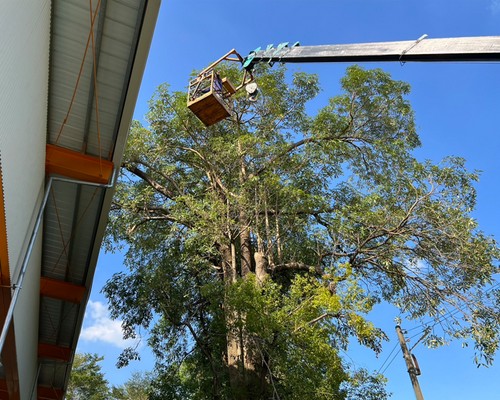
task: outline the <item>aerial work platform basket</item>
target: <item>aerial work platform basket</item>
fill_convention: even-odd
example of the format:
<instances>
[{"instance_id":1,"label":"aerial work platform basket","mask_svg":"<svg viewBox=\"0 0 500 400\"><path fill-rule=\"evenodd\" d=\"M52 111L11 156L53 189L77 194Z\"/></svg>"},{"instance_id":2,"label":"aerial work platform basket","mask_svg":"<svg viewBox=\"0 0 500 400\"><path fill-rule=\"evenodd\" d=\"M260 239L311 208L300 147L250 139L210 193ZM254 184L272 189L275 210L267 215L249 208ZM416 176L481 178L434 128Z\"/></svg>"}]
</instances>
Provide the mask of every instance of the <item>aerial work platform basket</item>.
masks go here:
<instances>
[{"instance_id":1,"label":"aerial work platform basket","mask_svg":"<svg viewBox=\"0 0 500 400\"><path fill-rule=\"evenodd\" d=\"M213 70L211 70L198 77L190 83L189 89L188 108L207 126L212 125L232 115L232 106L230 96L237 91L227 78L221 79L219 75Z\"/></svg>"},{"instance_id":2,"label":"aerial work platform basket","mask_svg":"<svg viewBox=\"0 0 500 400\"><path fill-rule=\"evenodd\" d=\"M227 61L234 61L242 63L244 59L234 50L231 51L216 61L199 73L197 77L192 80L189 85L187 106L201 121L206 126L210 126L232 115L232 103L231 96L242 87L253 80L252 74L248 71L244 71L242 81L240 85L236 87L225 77L221 78L216 68L218 64Z\"/></svg>"}]
</instances>

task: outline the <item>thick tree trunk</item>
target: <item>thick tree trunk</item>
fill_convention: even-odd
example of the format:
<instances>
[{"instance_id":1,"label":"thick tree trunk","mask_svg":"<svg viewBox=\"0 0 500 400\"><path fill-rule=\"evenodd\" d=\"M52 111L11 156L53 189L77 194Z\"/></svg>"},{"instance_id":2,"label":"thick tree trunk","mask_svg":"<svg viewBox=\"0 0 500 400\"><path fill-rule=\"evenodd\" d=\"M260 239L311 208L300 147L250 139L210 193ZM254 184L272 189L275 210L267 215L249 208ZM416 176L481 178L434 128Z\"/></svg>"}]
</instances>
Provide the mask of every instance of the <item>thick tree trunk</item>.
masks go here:
<instances>
[{"instance_id":1,"label":"thick tree trunk","mask_svg":"<svg viewBox=\"0 0 500 400\"><path fill-rule=\"evenodd\" d=\"M267 388L261 364L262 356L257 346L245 329L245 315L233 311L228 307L224 307L225 311L225 321L227 329L226 339L227 341L227 364L229 376L230 386L232 390L232 399L239 400L254 400L261 399ZM228 247L222 254L223 258L225 283L226 287L228 287L236 282L236 267L234 264L234 252ZM248 256L251 260L250 235L248 235L248 255L241 248L241 262L249 262ZM265 271L265 264L259 261L260 270ZM262 279L262 273L260 275Z\"/></svg>"},{"instance_id":2,"label":"thick tree trunk","mask_svg":"<svg viewBox=\"0 0 500 400\"><path fill-rule=\"evenodd\" d=\"M235 263L233 260L233 257L231 247L227 245L221 245L220 249L222 260L222 266L224 281L225 284L228 285L235 283L237 278L237 273Z\"/></svg>"},{"instance_id":3,"label":"thick tree trunk","mask_svg":"<svg viewBox=\"0 0 500 400\"><path fill-rule=\"evenodd\" d=\"M225 322L227 329L226 339L227 345L227 363L230 385L235 399L246 399L244 374L243 349L240 330L238 327L238 315L226 306L224 306L225 318ZM225 287L229 287L237 281L237 276L234 246L221 245L222 266L224 274L224 281Z\"/></svg>"},{"instance_id":4,"label":"thick tree trunk","mask_svg":"<svg viewBox=\"0 0 500 400\"><path fill-rule=\"evenodd\" d=\"M226 312L226 326L228 327L227 334L227 361L230 385L232 390L233 397L236 399L246 399L247 397L244 373L243 351L243 347L241 344L241 334L240 329L236 328L237 316L232 313Z\"/></svg>"},{"instance_id":5,"label":"thick tree trunk","mask_svg":"<svg viewBox=\"0 0 500 400\"><path fill-rule=\"evenodd\" d=\"M251 242L250 237L249 218L243 205L239 205L239 222L241 253L241 275L243 278L251 272L252 260ZM240 158L240 182L243 186L247 180L247 173L244 154L240 141L238 141L238 150Z\"/></svg>"},{"instance_id":6,"label":"thick tree trunk","mask_svg":"<svg viewBox=\"0 0 500 400\"><path fill-rule=\"evenodd\" d=\"M232 398L236 400L254 400L261 399L266 390L266 384L261 370L260 361L261 357L256 348L243 328L234 328L235 324L241 316L237 316L232 313L226 316L226 323L234 329L228 329L227 339L228 367L230 384L232 391Z\"/></svg>"},{"instance_id":7,"label":"thick tree trunk","mask_svg":"<svg viewBox=\"0 0 500 400\"><path fill-rule=\"evenodd\" d=\"M248 226L248 219L245 211L241 210L240 213L240 232L241 254L241 275L244 279L252 269L252 249L250 235L250 230Z\"/></svg>"},{"instance_id":8,"label":"thick tree trunk","mask_svg":"<svg viewBox=\"0 0 500 400\"><path fill-rule=\"evenodd\" d=\"M264 254L261 252L255 252L254 256L255 262L255 271L257 279L260 285L261 284L267 279L268 275L267 268L268 270L268 261Z\"/></svg>"},{"instance_id":9,"label":"thick tree trunk","mask_svg":"<svg viewBox=\"0 0 500 400\"><path fill-rule=\"evenodd\" d=\"M261 356L258 349L245 328L245 315L240 314L236 315L226 310L227 342L228 365L230 382L233 398L239 400L256 400L262 398L263 390L262 377L260 364ZM241 276L244 280L252 270L253 258L253 252L251 240L251 232L249 224L249 218L243 205L240 205L238 216L239 238L240 270ZM247 174L244 155L240 142L238 142L238 151L240 155L240 181L243 186L247 179Z\"/></svg>"}]
</instances>

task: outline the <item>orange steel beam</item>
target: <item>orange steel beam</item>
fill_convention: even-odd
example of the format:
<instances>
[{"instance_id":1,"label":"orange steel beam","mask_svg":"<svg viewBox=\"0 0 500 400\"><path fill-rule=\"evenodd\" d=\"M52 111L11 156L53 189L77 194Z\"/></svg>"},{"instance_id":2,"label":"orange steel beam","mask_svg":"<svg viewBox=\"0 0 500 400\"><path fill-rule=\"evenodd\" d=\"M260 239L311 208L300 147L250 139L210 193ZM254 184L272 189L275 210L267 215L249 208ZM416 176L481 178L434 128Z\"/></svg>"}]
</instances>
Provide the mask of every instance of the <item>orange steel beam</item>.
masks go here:
<instances>
[{"instance_id":1,"label":"orange steel beam","mask_svg":"<svg viewBox=\"0 0 500 400\"><path fill-rule=\"evenodd\" d=\"M14 322L11 322L1 354L1 359L4 367L6 380L6 384L9 395L8 399L19 399L19 379L17 359L16 348L16 343L14 329ZM6 287L0 287L0 316L1 326L3 326L8 309L10 305L11 297L10 288Z\"/></svg>"},{"instance_id":2,"label":"orange steel beam","mask_svg":"<svg viewBox=\"0 0 500 400\"><path fill-rule=\"evenodd\" d=\"M7 384L5 380L1 380L0 383L0 400L10 400L9 397L7 388Z\"/></svg>"},{"instance_id":3,"label":"orange steel beam","mask_svg":"<svg viewBox=\"0 0 500 400\"><path fill-rule=\"evenodd\" d=\"M0 282L2 286L10 286L10 272L8 251L7 230L6 225L5 206L3 190L3 176L1 166L0 167Z\"/></svg>"},{"instance_id":4,"label":"orange steel beam","mask_svg":"<svg viewBox=\"0 0 500 400\"><path fill-rule=\"evenodd\" d=\"M102 159L94 156L84 154L58 146L46 144L46 174L58 174L73 179L102 184L109 182L112 175L114 166L111 161Z\"/></svg>"},{"instance_id":5,"label":"orange steel beam","mask_svg":"<svg viewBox=\"0 0 500 400\"><path fill-rule=\"evenodd\" d=\"M2 170L0 164L0 326L3 328L8 310L12 299L9 259L5 208L3 186L3 179ZM1 360L4 367L6 381L5 381L9 399L19 400L19 378L17 361L16 346L14 328L14 323L11 322L1 354Z\"/></svg>"},{"instance_id":6,"label":"orange steel beam","mask_svg":"<svg viewBox=\"0 0 500 400\"><path fill-rule=\"evenodd\" d=\"M43 296L65 301L73 303L81 303L84 297L86 289L85 286L82 286L59 280L49 278L45 277L40 277L40 294Z\"/></svg>"},{"instance_id":7,"label":"orange steel beam","mask_svg":"<svg viewBox=\"0 0 500 400\"><path fill-rule=\"evenodd\" d=\"M52 388L53 387L38 386L37 391L37 396L38 400L62 400L63 398L64 393L62 389Z\"/></svg>"},{"instance_id":8,"label":"orange steel beam","mask_svg":"<svg viewBox=\"0 0 500 400\"><path fill-rule=\"evenodd\" d=\"M72 352L71 348L67 347L58 346L50 344L44 343L38 343L38 356L39 358L56 360L65 362L69 362L71 360Z\"/></svg>"}]
</instances>

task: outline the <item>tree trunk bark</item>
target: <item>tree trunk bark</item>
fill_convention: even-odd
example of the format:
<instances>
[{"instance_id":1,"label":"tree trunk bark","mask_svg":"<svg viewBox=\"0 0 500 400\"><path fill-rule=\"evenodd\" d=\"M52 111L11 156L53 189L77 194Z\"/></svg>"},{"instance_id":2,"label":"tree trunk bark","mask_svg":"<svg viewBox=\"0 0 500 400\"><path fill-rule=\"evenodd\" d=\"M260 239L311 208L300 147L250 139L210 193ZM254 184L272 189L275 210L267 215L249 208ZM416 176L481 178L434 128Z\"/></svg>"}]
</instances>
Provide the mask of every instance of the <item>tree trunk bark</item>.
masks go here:
<instances>
[{"instance_id":1,"label":"tree trunk bark","mask_svg":"<svg viewBox=\"0 0 500 400\"><path fill-rule=\"evenodd\" d=\"M267 278L268 276L267 268L268 270L268 261L263 252L255 252L254 256L255 262L255 271L257 279L258 283L262 285Z\"/></svg>"},{"instance_id":2,"label":"tree trunk bark","mask_svg":"<svg viewBox=\"0 0 500 400\"><path fill-rule=\"evenodd\" d=\"M266 390L266 384L261 365L262 356L258 348L245 328L245 316L233 310L229 307L225 306L225 321L227 329L226 339L227 343L227 363L230 385L232 393L231 398L235 400L255 400L263 398L263 394ZM228 246L223 253L224 274L226 287L228 287L236 282L236 267L233 260L234 253ZM242 262L249 262L248 258L251 258L251 250L249 247L248 254L241 250L242 257ZM260 270L265 272L265 262L259 260ZM248 243L251 237L248 234ZM245 261L244 257L248 257ZM262 279L262 273L260 275Z\"/></svg>"},{"instance_id":3,"label":"tree trunk bark","mask_svg":"<svg viewBox=\"0 0 500 400\"><path fill-rule=\"evenodd\" d=\"M239 207L239 220L241 260L241 275L244 279L252 269L252 257L249 222L249 219L245 209L245 206L240 204ZM247 180L247 173L244 153L242 149L241 143L238 139L238 151L240 158L240 168L239 179L242 186Z\"/></svg>"},{"instance_id":4,"label":"tree trunk bark","mask_svg":"<svg viewBox=\"0 0 500 400\"><path fill-rule=\"evenodd\" d=\"M231 247L227 245L221 245L220 249L222 260L222 266L224 282L227 286L236 282L237 275L236 266L234 265Z\"/></svg>"},{"instance_id":5,"label":"tree trunk bark","mask_svg":"<svg viewBox=\"0 0 500 400\"><path fill-rule=\"evenodd\" d=\"M243 279L251 272L252 268L252 251L250 234L250 230L248 226L248 220L246 212L242 209L240 212L240 232L241 254L241 275Z\"/></svg>"},{"instance_id":6,"label":"tree trunk bark","mask_svg":"<svg viewBox=\"0 0 500 400\"><path fill-rule=\"evenodd\" d=\"M230 384L232 391L232 398L236 400L256 400L262 398L262 374L258 373L261 359L258 349L247 331L245 324L245 315L232 312L226 310L227 342L228 365L229 371ZM244 205L240 203L238 213L240 268L241 277L245 279L252 270L253 258L253 252L251 240L251 232L249 224L249 219ZM247 179L247 174L243 150L239 141L238 144L238 151L240 155L240 181L243 185Z\"/></svg>"},{"instance_id":7,"label":"tree trunk bark","mask_svg":"<svg viewBox=\"0 0 500 400\"><path fill-rule=\"evenodd\" d=\"M242 400L247 398L246 388L244 375L243 348L241 341L241 333L240 329L236 328L237 317L234 313L226 311L227 341L227 361L229 376L230 386L232 390L232 395L234 399Z\"/></svg>"},{"instance_id":8,"label":"tree trunk bark","mask_svg":"<svg viewBox=\"0 0 500 400\"><path fill-rule=\"evenodd\" d=\"M230 386L232 390L233 399L241 400L248 399L244 390L245 388L243 350L241 335L241 329L238 328L238 322L239 316L224 303L225 323L227 329L226 338L227 363ZM222 266L224 274L224 284L227 289L237 281L237 276L234 245L221 245Z\"/></svg>"}]
</instances>

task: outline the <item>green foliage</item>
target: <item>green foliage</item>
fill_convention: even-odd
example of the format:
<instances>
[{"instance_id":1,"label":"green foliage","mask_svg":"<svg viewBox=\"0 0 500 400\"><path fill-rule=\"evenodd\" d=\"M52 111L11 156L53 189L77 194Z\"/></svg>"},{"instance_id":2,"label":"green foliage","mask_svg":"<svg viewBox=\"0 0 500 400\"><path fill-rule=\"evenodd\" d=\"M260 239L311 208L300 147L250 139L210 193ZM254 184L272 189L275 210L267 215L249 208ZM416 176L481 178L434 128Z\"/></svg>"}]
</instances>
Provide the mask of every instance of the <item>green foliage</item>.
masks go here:
<instances>
[{"instance_id":1,"label":"green foliage","mask_svg":"<svg viewBox=\"0 0 500 400\"><path fill-rule=\"evenodd\" d=\"M385 390L384 386L386 379L379 374L374 374L372 375L368 374L366 370L362 369L355 371L349 383L345 385L347 399L352 400L386 400L391 396Z\"/></svg>"},{"instance_id":2,"label":"green foliage","mask_svg":"<svg viewBox=\"0 0 500 400\"><path fill-rule=\"evenodd\" d=\"M114 276L104 288L113 316L123 320L127 336L133 336L137 328L149 332L148 343L157 356L156 377L152 385L155 398L190 399L259 398L374 398L386 399L382 376L350 368L341 355L353 339L379 353L386 335L369 320L370 311L375 303L385 300L399 307L403 316L429 327L428 345L438 345L454 338L475 343L478 363L491 364L499 343L499 293L491 286L498 269L499 250L495 241L479 230L471 214L475 206L477 173L466 170L464 159L450 157L437 165L415 159L411 152L420 144L407 94L410 86L392 79L384 71L349 67L341 91L313 116L306 113L306 104L320 92L317 76L297 73L288 86L285 69L260 67L256 74L263 97L253 104L241 92L235 96L233 117L206 129L186 107L186 94L170 92L167 85L160 86L151 102L147 128L134 121L108 228L108 248L126 248L126 270ZM123 365L138 355L129 348L119 361ZM221 76L235 76L239 71L223 68Z\"/></svg>"},{"instance_id":3,"label":"green foliage","mask_svg":"<svg viewBox=\"0 0 500 400\"><path fill-rule=\"evenodd\" d=\"M122 386L118 387L113 387L111 394L111 398L114 400L148 400L152 389L151 388L152 377L150 374L144 373L135 372Z\"/></svg>"},{"instance_id":4,"label":"green foliage","mask_svg":"<svg viewBox=\"0 0 500 400\"><path fill-rule=\"evenodd\" d=\"M66 395L67 400L148 400L152 394L152 386L153 376L149 373L134 373L123 385L110 387L99 364L104 358L94 354L86 353L82 354L78 353L75 356Z\"/></svg>"},{"instance_id":5,"label":"green foliage","mask_svg":"<svg viewBox=\"0 0 500 400\"><path fill-rule=\"evenodd\" d=\"M230 310L241 317L235 322L239 329L244 329L258 355L267 362L263 365L268 371L271 378L274 395L288 399L301 399L308 398L321 399L344 398L345 393L341 388L342 384L350 380L338 353L339 349L347 350L349 337L356 337L361 341L368 340L378 352L381 341L386 336L380 331L375 329L361 314L371 309L361 288L353 281L346 287L346 293L333 293L313 277L305 275L296 275L287 289L271 280L267 280L262 286L258 284L255 275L251 274L245 280L240 280L228 290L225 305Z\"/></svg>"},{"instance_id":6,"label":"green foliage","mask_svg":"<svg viewBox=\"0 0 500 400\"><path fill-rule=\"evenodd\" d=\"M105 400L109 399L109 392L108 383L98 363L104 359L95 354L84 353L86 354L76 354L74 359L66 396L67 400Z\"/></svg>"}]
</instances>

